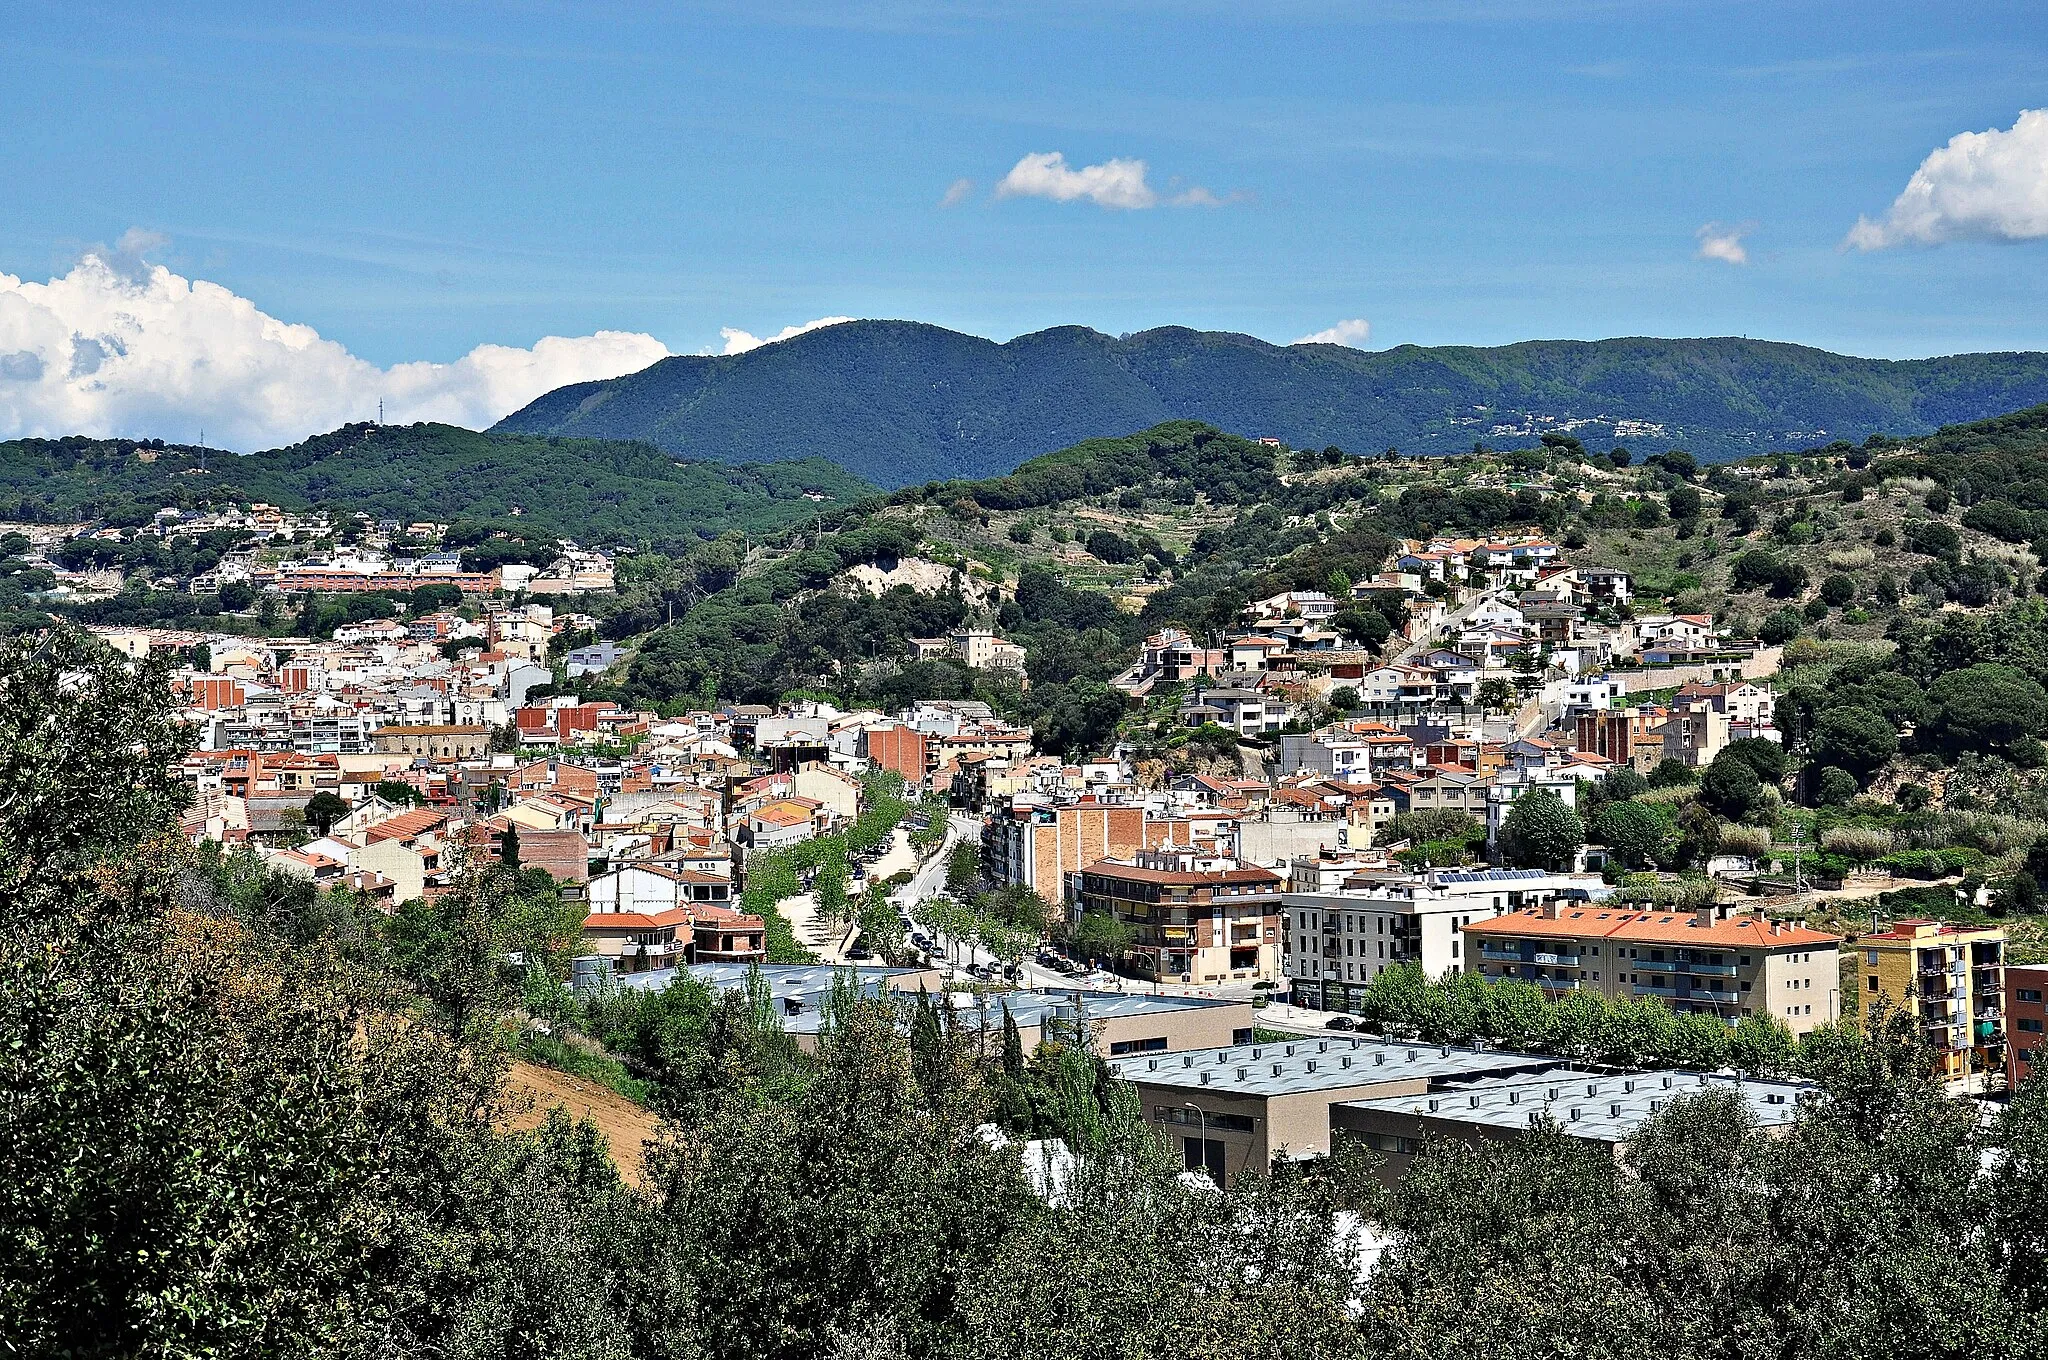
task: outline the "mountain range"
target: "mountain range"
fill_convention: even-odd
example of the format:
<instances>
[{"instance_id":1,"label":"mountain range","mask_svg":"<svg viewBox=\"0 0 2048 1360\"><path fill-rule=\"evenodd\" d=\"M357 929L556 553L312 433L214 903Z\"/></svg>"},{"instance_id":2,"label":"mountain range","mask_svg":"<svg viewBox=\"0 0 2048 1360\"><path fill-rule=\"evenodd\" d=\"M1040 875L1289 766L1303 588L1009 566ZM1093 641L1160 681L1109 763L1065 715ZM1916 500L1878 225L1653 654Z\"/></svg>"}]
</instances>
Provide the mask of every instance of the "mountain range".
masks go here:
<instances>
[{"instance_id":1,"label":"mountain range","mask_svg":"<svg viewBox=\"0 0 2048 1360\"><path fill-rule=\"evenodd\" d=\"M642 440L689 459L755 463L821 457L881 486L1002 474L1030 457L1098 436L1122 435L1172 419L1193 419L1252 436L1276 436L1297 447L1437 454L1529 440L1548 430L1573 434L1592 447L1618 443L1644 454L1682 447L1707 461L1885 433L1907 436L2048 401L2048 353L1993 353L1898 361L1848 357L1798 345L1735 338L1532 341L1492 348L1402 346L1373 353L1330 344L1274 345L1245 335L1170 327L1119 337L1069 325L998 342L911 321L859 321L829 326L735 356L675 356L621 378L570 385L544 395L493 427L506 432Z\"/></svg>"}]
</instances>

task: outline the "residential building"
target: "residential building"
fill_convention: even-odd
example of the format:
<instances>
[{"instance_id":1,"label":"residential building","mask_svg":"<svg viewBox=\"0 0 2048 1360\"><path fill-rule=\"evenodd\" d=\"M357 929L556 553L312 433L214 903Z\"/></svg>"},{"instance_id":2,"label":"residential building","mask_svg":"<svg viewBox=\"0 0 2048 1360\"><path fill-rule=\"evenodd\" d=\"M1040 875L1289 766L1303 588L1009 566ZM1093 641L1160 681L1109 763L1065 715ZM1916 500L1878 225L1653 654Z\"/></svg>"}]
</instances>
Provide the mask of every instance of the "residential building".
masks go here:
<instances>
[{"instance_id":1,"label":"residential building","mask_svg":"<svg viewBox=\"0 0 2048 1360\"><path fill-rule=\"evenodd\" d=\"M1285 700L1258 690L1220 687L1205 690L1191 696L1182 709L1182 721L1191 728L1212 725L1225 727L1242 735L1255 735L1278 731L1293 715L1293 706Z\"/></svg>"},{"instance_id":2,"label":"residential building","mask_svg":"<svg viewBox=\"0 0 2048 1360\"><path fill-rule=\"evenodd\" d=\"M2042 1051L2048 1044L2048 1033L2044 1033L2044 1026L2048 1024L2048 965L2008 965L2005 969L2006 1002L2005 1011L2008 1054L2008 1085L2015 1089L2030 1076L2036 1064L2048 1064L2048 1054Z\"/></svg>"},{"instance_id":3,"label":"residential building","mask_svg":"<svg viewBox=\"0 0 2048 1360\"><path fill-rule=\"evenodd\" d=\"M874 768L895 772L914 788L922 788L929 773L928 759L931 746L925 734L902 722L889 721L862 728L856 752Z\"/></svg>"},{"instance_id":4,"label":"residential building","mask_svg":"<svg viewBox=\"0 0 2048 1360\"><path fill-rule=\"evenodd\" d=\"M1863 936L1855 942L1861 956L1862 1015L1869 1016L1882 1001L1913 1016L1934 1055L1937 1076L1968 1089L1983 1089L2005 1075L2004 974L2005 929L2000 926L1961 926L1920 919L1901 919L1888 930Z\"/></svg>"},{"instance_id":5,"label":"residential building","mask_svg":"<svg viewBox=\"0 0 2048 1360\"><path fill-rule=\"evenodd\" d=\"M1689 767L1705 768L1731 740L1729 717L1705 700L1675 706L1662 727L1662 759L1675 760Z\"/></svg>"},{"instance_id":6,"label":"residential building","mask_svg":"<svg viewBox=\"0 0 2048 1360\"><path fill-rule=\"evenodd\" d=\"M473 759L489 753L491 728L479 725L413 724L381 726L374 731L372 738L376 752L387 754L413 754L445 759Z\"/></svg>"},{"instance_id":7,"label":"residential building","mask_svg":"<svg viewBox=\"0 0 2048 1360\"><path fill-rule=\"evenodd\" d=\"M662 972L697 962L756 962L765 960L765 928L762 918L723 907L676 907L652 912L625 911L591 912L585 919L583 934L593 953L608 958L615 973Z\"/></svg>"},{"instance_id":8,"label":"residential building","mask_svg":"<svg viewBox=\"0 0 2048 1360\"><path fill-rule=\"evenodd\" d=\"M1081 910L1105 912L1131 930L1131 942L1122 959L1139 975L1156 981L1203 982L1270 980L1279 975L1281 945L1278 913L1281 879L1272 871L1184 846L1168 845L1155 850L1139 850L1127 860L1100 859L1081 870L1079 893Z\"/></svg>"},{"instance_id":9,"label":"residential building","mask_svg":"<svg viewBox=\"0 0 2048 1360\"><path fill-rule=\"evenodd\" d=\"M1384 863L1341 852L1328 852L1320 856L1298 858L1291 867L1289 889L1280 900L1285 925L1284 970L1294 1005L1324 1010L1357 1012L1366 986L1386 968L1412 963L1433 979L1466 967L1464 928L1507 912L1531 910L1566 901L1585 904L1611 893L1598 875L1554 874L1538 870L1490 869L1437 869L1418 875L1388 869Z\"/></svg>"},{"instance_id":10,"label":"residential building","mask_svg":"<svg viewBox=\"0 0 2048 1360\"><path fill-rule=\"evenodd\" d=\"M1765 729L1774 725L1775 697L1771 687L1747 681L1684 684L1676 691L1674 703L1682 708L1702 701L1732 722Z\"/></svg>"},{"instance_id":11,"label":"residential building","mask_svg":"<svg viewBox=\"0 0 2048 1360\"><path fill-rule=\"evenodd\" d=\"M1554 997L1573 990L1593 990L1613 999L1655 997L1678 1011L1713 1015L1732 1024L1747 1014L1770 1015L1798 1036L1840 1018L1839 938L1749 913L1731 914L1711 905L1691 912L1637 909L1624 905L1552 903L1476 921L1463 929L1468 941L1463 968L1493 978L1515 978L1536 983Z\"/></svg>"}]
</instances>

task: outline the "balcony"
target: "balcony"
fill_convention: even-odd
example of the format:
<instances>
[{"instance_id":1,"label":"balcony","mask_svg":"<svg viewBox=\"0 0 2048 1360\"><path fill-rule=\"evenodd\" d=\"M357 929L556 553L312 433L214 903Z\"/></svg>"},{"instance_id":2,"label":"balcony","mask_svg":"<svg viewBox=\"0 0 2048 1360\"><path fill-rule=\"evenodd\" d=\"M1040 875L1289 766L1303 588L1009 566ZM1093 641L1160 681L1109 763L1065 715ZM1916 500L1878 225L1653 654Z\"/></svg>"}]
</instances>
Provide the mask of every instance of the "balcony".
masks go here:
<instances>
[{"instance_id":1,"label":"balcony","mask_svg":"<svg viewBox=\"0 0 2048 1360\"><path fill-rule=\"evenodd\" d=\"M1711 976L1734 977L1738 971L1735 965L1729 965L1698 963L1682 963L1678 965L1678 972L1698 976L1702 975Z\"/></svg>"}]
</instances>

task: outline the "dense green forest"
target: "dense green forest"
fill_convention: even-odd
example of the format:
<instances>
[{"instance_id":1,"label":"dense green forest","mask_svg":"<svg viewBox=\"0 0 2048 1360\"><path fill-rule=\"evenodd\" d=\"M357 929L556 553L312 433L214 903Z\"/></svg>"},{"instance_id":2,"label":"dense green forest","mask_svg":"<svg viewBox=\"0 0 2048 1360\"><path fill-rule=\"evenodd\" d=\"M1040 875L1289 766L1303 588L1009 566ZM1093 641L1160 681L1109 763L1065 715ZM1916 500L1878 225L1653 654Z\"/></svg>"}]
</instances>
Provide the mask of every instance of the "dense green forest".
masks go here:
<instances>
[{"instance_id":1,"label":"dense green forest","mask_svg":"<svg viewBox=\"0 0 2048 1360\"><path fill-rule=\"evenodd\" d=\"M1866 360L1793 345L1731 338L1529 342L1495 348L1402 346L1374 353L1330 345L1278 347L1245 335L1162 328L1120 338L1065 326L998 343L914 322L864 321L827 327L737 356L675 356L632 375L560 388L499 422L502 431L648 440L677 455L744 463L822 456L882 486L1000 474L1036 454L1177 419L1194 419L1253 436L1276 435L1296 447L1445 453L1564 427L1588 443L1622 441L1644 453L1681 446L1708 461L1883 432L1911 436L2048 400L2048 354L1985 354L1910 361Z\"/></svg>"},{"instance_id":2,"label":"dense green forest","mask_svg":"<svg viewBox=\"0 0 2048 1360\"><path fill-rule=\"evenodd\" d=\"M452 893L387 920L250 864L193 850L169 822L184 794L172 771L184 747L159 664L132 666L85 638L63 634L0 648L0 758L15 792L0 813L0 1343L19 1355L732 1360L1036 1360L1634 1356L1669 1353L1838 1360L2039 1356L2048 1337L2048 1085L2028 1084L1993 1118L1938 1093L1915 1026L1879 1013L1864 1030L1828 1030L1775 1057L1817 1084L1790 1128L1763 1134L1726 1094L1676 1099L1614 1159L1548 1126L1487 1146L1430 1141L1396 1189L1382 1188L1362 1148L1217 1190L1182 1176L1100 1062L1070 1035L1038 1048L953 1025L950 1007L838 995L816 1054L784 1037L762 989L716 997L696 986L604 1002L571 1016L560 900L514 867L469 865ZM574 1021L631 1064L663 1130L629 1181L596 1130L558 1115L523 1133L501 1084L508 1050L542 1016ZM1059 1137L1078 1157L1056 1195L1038 1191L1016 1138ZM1361 1250L1361 1223L1385 1242L1375 1261Z\"/></svg>"},{"instance_id":3,"label":"dense green forest","mask_svg":"<svg viewBox=\"0 0 2048 1360\"><path fill-rule=\"evenodd\" d=\"M241 456L216 450L205 453L196 448L130 440L30 439L0 442L0 517L40 522L97 519L116 524L142 524L163 506L192 507L255 500L291 509L326 507L403 520L491 519L519 514L532 529L591 543L683 543L732 529L755 533L786 525L825 505L842 504L872 489L828 461L815 458L757 466L681 461L642 442L484 434L445 425L381 426L351 425L282 449Z\"/></svg>"}]
</instances>

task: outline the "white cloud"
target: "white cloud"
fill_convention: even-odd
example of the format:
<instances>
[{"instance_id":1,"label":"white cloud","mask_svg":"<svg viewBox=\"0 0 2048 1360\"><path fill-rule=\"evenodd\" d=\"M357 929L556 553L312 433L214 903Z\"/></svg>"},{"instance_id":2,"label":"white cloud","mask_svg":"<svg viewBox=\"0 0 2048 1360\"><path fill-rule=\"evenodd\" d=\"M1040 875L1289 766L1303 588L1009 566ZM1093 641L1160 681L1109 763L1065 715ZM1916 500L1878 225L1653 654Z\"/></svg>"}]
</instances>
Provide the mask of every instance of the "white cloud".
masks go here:
<instances>
[{"instance_id":1,"label":"white cloud","mask_svg":"<svg viewBox=\"0 0 2048 1360\"><path fill-rule=\"evenodd\" d=\"M950 184L939 202L940 208L953 208L965 202L974 194L975 182L969 178L963 177L955 180Z\"/></svg>"},{"instance_id":2,"label":"white cloud","mask_svg":"<svg viewBox=\"0 0 2048 1360\"><path fill-rule=\"evenodd\" d=\"M63 276L35 284L0 272L0 435L122 435L190 440L203 426L208 444L242 450L274 446L375 415L380 398L389 422L428 420L482 428L557 386L633 372L667 355L667 347L649 335L610 331L577 338L546 337L529 349L483 344L452 363L412 362L381 369L307 326L280 321L218 284L185 278L143 259L163 238L132 230L114 247L94 247Z\"/></svg>"},{"instance_id":3,"label":"white cloud","mask_svg":"<svg viewBox=\"0 0 2048 1360\"><path fill-rule=\"evenodd\" d=\"M1860 217L1843 244L1861 250L1874 250L1905 244L1931 245L1960 240L2018 241L2048 237L2048 108L2022 111L2011 129L1961 133L1926 157L1888 211L1877 220Z\"/></svg>"},{"instance_id":4,"label":"white cloud","mask_svg":"<svg viewBox=\"0 0 2048 1360\"><path fill-rule=\"evenodd\" d=\"M1293 345L1314 344L1331 344L1358 348L1364 346L1369 339L1371 328L1367 320L1358 318L1339 321L1329 328L1304 336L1289 343Z\"/></svg>"},{"instance_id":5,"label":"white cloud","mask_svg":"<svg viewBox=\"0 0 2048 1360\"><path fill-rule=\"evenodd\" d=\"M1753 225L1747 223L1730 226L1716 221L1704 224L1695 232L1698 243L1697 258L1704 260L1715 260L1738 266L1748 265L1749 255L1743 239L1754 230Z\"/></svg>"},{"instance_id":6,"label":"white cloud","mask_svg":"<svg viewBox=\"0 0 2048 1360\"><path fill-rule=\"evenodd\" d=\"M723 347L720 352L727 356L741 354L766 345L780 342L811 331L852 321L857 318L843 316L830 316L787 327L774 335L763 338L738 328L729 327L721 328Z\"/></svg>"}]
</instances>

